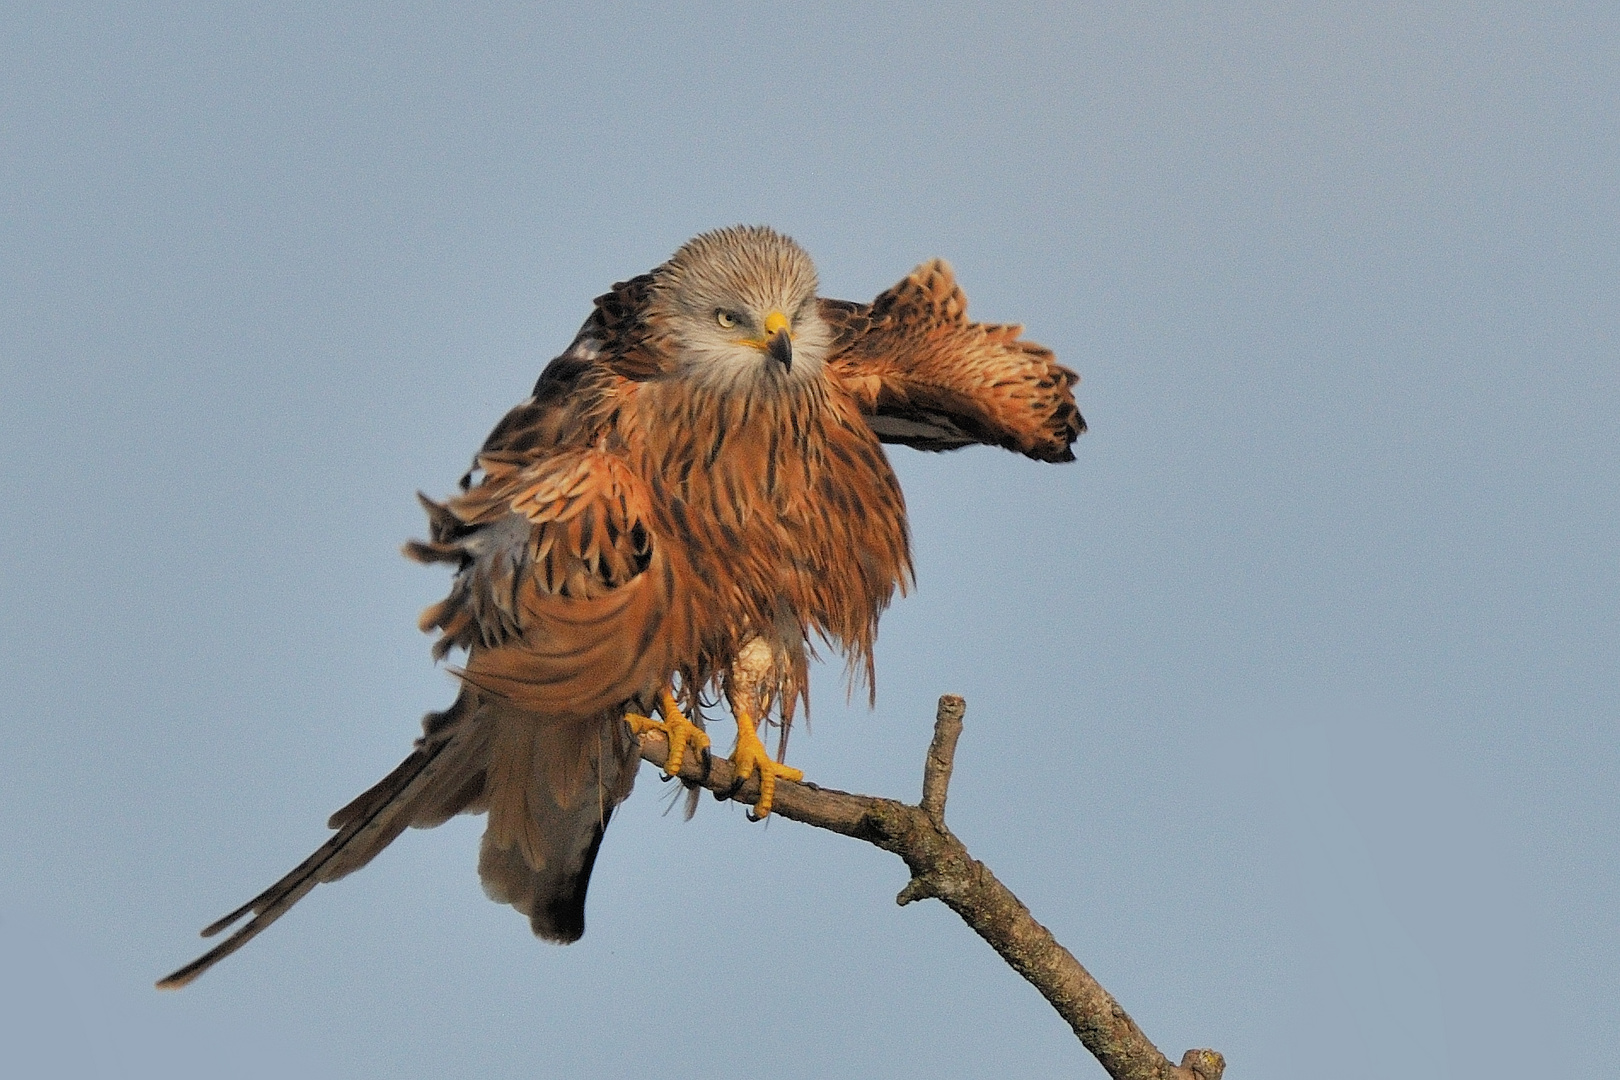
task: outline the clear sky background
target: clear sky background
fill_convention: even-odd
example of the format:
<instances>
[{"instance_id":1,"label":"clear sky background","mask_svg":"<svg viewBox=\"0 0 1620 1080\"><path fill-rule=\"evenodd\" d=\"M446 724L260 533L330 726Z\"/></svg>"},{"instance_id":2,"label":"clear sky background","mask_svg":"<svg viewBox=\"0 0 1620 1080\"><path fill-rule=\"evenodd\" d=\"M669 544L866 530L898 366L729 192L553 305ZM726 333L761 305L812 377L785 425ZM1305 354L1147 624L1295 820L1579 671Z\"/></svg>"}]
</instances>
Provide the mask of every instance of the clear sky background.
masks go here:
<instances>
[{"instance_id":1,"label":"clear sky background","mask_svg":"<svg viewBox=\"0 0 1620 1080\"><path fill-rule=\"evenodd\" d=\"M1052 1010L940 904L895 907L903 866L867 845L708 801L684 824L649 767L606 838L581 943L549 947L478 888L476 818L405 836L360 875L318 890L268 933L185 992L160 996L150 983L198 951L197 929L261 889L323 839L325 816L392 767L453 686L413 623L449 580L396 554L424 525L412 492L442 494L611 282L651 268L697 231L742 221L775 224L815 255L826 295L865 300L935 254L951 259L980 318L1019 322L1083 374L1078 462L1050 467L991 450L892 454L912 507L919 589L883 620L877 710L845 703L837 667L824 669L790 761L827 786L915 799L936 696L951 690L970 702L949 811L953 827L1169 1052L1219 1047L1236 1077L1610 1077L1620 1054L1620 198L1620 27L1613 4L1492 4L1026 5L616 6L9 4L0 24L0 986L0 1073L17 1077L1102 1076Z\"/></svg>"}]
</instances>

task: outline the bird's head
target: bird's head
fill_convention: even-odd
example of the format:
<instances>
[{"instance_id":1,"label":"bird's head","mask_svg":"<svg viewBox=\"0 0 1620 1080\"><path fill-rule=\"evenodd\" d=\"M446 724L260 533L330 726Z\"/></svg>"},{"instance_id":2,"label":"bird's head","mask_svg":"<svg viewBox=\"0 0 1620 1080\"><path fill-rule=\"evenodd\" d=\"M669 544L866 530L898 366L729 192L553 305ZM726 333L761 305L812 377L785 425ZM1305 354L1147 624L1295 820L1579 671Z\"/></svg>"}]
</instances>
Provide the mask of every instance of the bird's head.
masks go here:
<instances>
[{"instance_id":1,"label":"bird's head","mask_svg":"<svg viewBox=\"0 0 1620 1080\"><path fill-rule=\"evenodd\" d=\"M811 258L791 239L763 226L735 226L702 234L682 246L657 273L658 293L653 308L675 340L685 376L724 388L763 383L788 387L818 378L832 335L820 315L816 304L817 278Z\"/></svg>"}]
</instances>

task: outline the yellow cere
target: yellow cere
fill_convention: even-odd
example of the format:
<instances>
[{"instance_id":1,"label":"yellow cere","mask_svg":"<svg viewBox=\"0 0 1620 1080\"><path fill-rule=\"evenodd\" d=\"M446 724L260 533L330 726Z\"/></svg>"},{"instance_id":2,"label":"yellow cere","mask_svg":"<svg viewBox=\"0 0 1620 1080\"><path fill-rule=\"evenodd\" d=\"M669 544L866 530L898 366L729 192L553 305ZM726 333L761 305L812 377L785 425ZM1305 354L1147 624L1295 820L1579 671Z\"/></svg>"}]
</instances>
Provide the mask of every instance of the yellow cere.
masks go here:
<instances>
[{"instance_id":1,"label":"yellow cere","mask_svg":"<svg viewBox=\"0 0 1620 1080\"><path fill-rule=\"evenodd\" d=\"M777 332L787 329L789 325L789 320L781 311L773 310L764 318L764 330L767 338L774 336Z\"/></svg>"}]
</instances>

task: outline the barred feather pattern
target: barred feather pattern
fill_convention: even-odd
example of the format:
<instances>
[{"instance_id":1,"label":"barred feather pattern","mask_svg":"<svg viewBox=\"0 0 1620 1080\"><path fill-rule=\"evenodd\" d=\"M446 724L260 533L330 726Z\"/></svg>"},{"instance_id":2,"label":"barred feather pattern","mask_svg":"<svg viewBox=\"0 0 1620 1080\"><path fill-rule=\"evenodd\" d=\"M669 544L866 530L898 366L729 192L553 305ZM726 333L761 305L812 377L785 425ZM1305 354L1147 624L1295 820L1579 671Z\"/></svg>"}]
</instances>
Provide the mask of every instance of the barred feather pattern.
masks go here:
<instances>
[{"instance_id":1,"label":"barred feather pattern","mask_svg":"<svg viewBox=\"0 0 1620 1080\"><path fill-rule=\"evenodd\" d=\"M820 312L836 333L830 365L882 441L929 450L950 450L973 444L999 446L1043 462L1074 461L1072 443L1087 428L1072 395L1080 376L1058 363L1050 349L1022 338L1021 326L972 323L967 320L967 301L948 263L936 259L924 264L868 305L823 298Z\"/></svg>"}]
</instances>

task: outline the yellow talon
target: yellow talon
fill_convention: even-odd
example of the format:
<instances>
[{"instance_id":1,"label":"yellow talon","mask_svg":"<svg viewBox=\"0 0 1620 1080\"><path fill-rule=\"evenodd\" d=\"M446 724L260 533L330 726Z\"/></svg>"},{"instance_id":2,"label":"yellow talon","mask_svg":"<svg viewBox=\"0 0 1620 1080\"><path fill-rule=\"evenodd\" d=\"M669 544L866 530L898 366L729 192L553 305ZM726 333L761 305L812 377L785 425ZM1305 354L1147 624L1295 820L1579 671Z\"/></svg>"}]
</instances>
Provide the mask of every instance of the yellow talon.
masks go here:
<instances>
[{"instance_id":1,"label":"yellow talon","mask_svg":"<svg viewBox=\"0 0 1620 1080\"><path fill-rule=\"evenodd\" d=\"M754 808L755 818L765 818L771 811L777 779L800 782L805 774L801 770L783 765L772 759L758 736L754 720L746 711L735 710L738 727L738 744L730 758L734 771L734 783L740 784L757 772L760 777L760 796Z\"/></svg>"},{"instance_id":2,"label":"yellow talon","mask_svg":"<svg viewBox=\"0 0 1620 1080\"><path fill-rule=\"evenodd\" d=\"M639 736L648 730L662 732L668 741L669 749L664 768L666 773L671 776L678 774L684 764L685 752L689 746L700 752L711 746L711 738L681 712L671 690L665 689L661 694L658 708L663 720L659 721L634 713L626 713L625 718L634 734Z\"/></svg>"}]
</instances>

